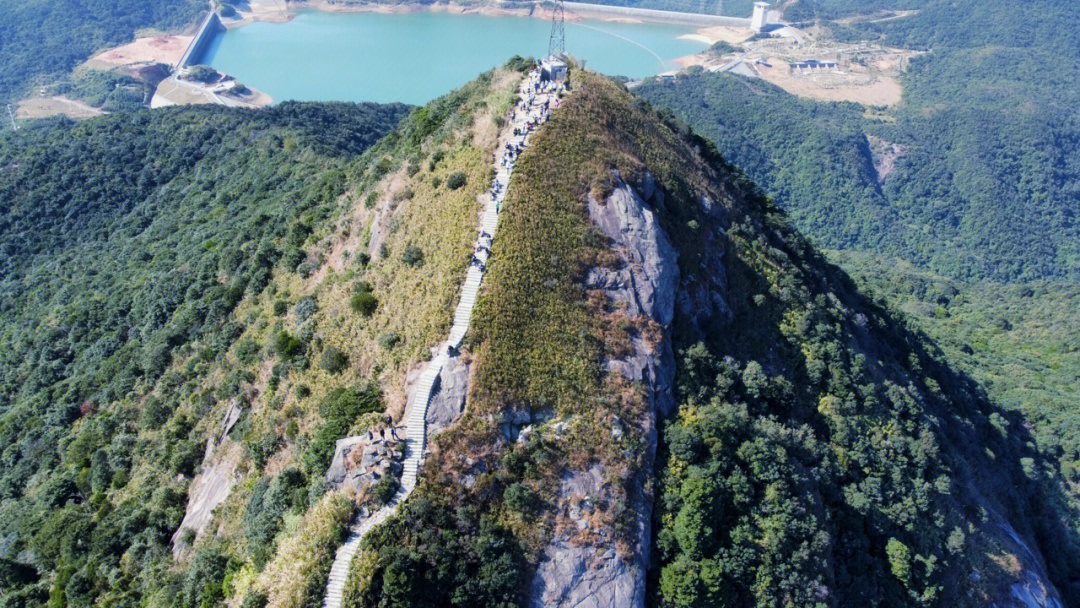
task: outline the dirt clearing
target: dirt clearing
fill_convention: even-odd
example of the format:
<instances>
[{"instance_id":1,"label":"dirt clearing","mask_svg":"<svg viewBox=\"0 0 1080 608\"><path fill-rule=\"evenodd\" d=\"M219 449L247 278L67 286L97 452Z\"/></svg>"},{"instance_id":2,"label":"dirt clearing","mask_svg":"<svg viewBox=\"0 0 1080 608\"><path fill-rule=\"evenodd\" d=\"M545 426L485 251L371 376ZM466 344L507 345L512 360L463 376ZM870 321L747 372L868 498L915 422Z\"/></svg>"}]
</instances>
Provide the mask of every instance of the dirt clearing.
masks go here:
<instances>
[{"instance_id":1,"label":"dirt clearing","mask_svg":"<svg viewBox=\"0 0 1080 608\"><path fill-rule=\"evenodd\" d=\"M63 96L56 96L52 97L43 97L31 98L20 101L17 106L16 115L17 119L34 119L57 115L62 115L74 118L88 118L104 114L102 110L90 106L80 101L69 99Z\"/></svg>"},{"instance_id":2,"label":"dirt clearing","mask_svg":"<svg viewBox=\"0 0 1080 608\"><path fill-rule=\"evenodd\" d=\"M809 75L796 75L791 72L787 63L774 59L769 67L759 64L754 66L762 78L797 96L823 101L850 101L872 106L890 106L900 102L904 90L896 78L882 74L866 75L837 74L825 73Z\"/></svg>"},{"instance_id":3,"label":"dirt clearing","mask_svg":"<svg viewBox=\"0 0 1080 608\"><path fill-rule=\"evenodd\" d=\"M97 69L109 69L120 66L149 63L164 63L170 65L176 65L193 38L192 36L169 35L140 38L131 43L114 48L97 55L86 62L85 66Z\"/></svg>"},{"instance_id":4,"label":"dirt clearing","mask_svg":"<svg viewBox=\"0 0 1080 608\"><path fill-rule=\"evenodd\" d=\"M752 37L755 33L749 28L744 27L722 26L711 26L697 29L694 34L685 34L678 37L681 39L698 41L711 45L720 42L726 42L732 44L738 44Z\"/></svg>"}]
</instances>

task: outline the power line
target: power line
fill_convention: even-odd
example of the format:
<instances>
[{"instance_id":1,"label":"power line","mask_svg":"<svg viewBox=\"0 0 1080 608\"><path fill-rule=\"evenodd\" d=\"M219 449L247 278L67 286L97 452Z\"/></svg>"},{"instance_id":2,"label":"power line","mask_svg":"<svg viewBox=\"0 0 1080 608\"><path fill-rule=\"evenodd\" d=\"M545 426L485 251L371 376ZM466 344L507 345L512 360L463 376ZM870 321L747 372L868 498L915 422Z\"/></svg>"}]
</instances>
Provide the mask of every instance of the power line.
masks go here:
<instances>
[{"instance_id":1,"label":"power line","mask_svg":"<svg viewBox=\"0 0 1080 608\"><path fill-rule=\"evenodd\" d=\"M12 130L15 131L19 130L19 127L15 119L15 114L10 103L7 104L7 109L11 122Z\"/></svg>"}]
</instances>

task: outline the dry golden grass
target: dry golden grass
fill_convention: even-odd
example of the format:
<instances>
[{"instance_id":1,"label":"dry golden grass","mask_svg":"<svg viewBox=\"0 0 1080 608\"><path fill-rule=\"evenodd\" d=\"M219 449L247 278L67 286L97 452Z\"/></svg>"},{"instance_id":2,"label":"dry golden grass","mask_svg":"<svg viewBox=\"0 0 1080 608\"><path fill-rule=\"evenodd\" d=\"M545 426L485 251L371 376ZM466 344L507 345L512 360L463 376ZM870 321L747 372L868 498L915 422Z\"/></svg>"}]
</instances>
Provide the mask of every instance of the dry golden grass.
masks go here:
<instances>
[{"instance_id":1,"label":"dry golden grass","mask_svg":"<svg viewBox=\"0 0 1080 608\"><path fill-rule=\"evenodd\" d=\"M336 545L351 517L354 508L351 500L341 493L329 493L304 516L294 532L281 541L277 554L256 580L255 586L265 592L268 598L267 608L297 608L317 604L331 566Z\"/></svg>"}]
</instances>

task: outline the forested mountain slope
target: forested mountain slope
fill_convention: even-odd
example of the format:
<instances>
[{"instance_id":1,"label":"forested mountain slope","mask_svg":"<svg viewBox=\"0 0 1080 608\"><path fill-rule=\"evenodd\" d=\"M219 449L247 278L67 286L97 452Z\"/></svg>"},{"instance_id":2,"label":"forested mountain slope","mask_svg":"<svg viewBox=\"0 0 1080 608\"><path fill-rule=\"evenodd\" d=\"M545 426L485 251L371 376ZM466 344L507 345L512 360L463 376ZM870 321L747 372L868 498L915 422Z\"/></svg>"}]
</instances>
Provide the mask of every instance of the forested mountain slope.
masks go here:
<instances>
[{"instance_id":1,"label":"forested mountain slope","mask_svg":"<svg viewBox=\"0 0 1080 608\"><path fill-rule=\"evenodd\" d=\"M1077 89L1070 84L1080 72L1075 15L1056 2L928 2L922 3L918 14L885 22L855 24L847 33L930 52L914 61L904 79L904 101L897 107L869 111L854 104L827 104L798 99L759 80L693 73L672 86L645 85L638 93L689 121L787 209L796 225L816 242L839 249L833 258L893 310L901 311L941 345L948 361L976 380L999 407L1021 414L1035 451L1047 465L1039 475L1065 489L1064 503L1078 505L1076 434L1080 418L1076 388L1078 376L1076 270L1078 179ZM860 2L809 0L790 5L785 15L790 19L837 18L866 13ZM895 156L895 164L882 163L882 150Z\"/></svg>"},{"instance_id":2,"label":"forested mountain slope","mask_svg":"<svg viewBox=\"0 0 1080 608\"><path fill-rule=\"evenodd\" d=\"M82 606L309 606L320 601L334 547L358 506L369 507L393 496L397 482L392 463L379 483L344 489L325 478L338 438L385 431L400 418L410 375L445 336L475 235L478 196L489 184L495 137L520 73L497 70L413 113L405 105L285 104L258 111L205 107L132 112L89 120L36 123L0 139L0 190L3 203L0 330L0 440L3 471L0 487L0 606Z\"/></svg>"},{"instance_id":3,"label":"forested mountain slope","mask_svg":"<svg viewBox=\"0 0 1080 608\"><path fill-rule=\"evenodd\" d=\"M93 599L138 598L164 581L149 569L162 558L185 506L185 478L198 469L204 451L199 422L216 400L238 394L242 375L234 369L217 390L198 385L244 332L246 323L236 308L264 291L275 268L294 268L308 258L302 247L313 229L335 212L353 159L389 132L408 110L404 106L285 104L260 113L205 107L125 113L76 124L67 121L43 122L0 137L0 387L0 443L2 450L0 553L5 560L30 561L39 573L4 584L28 583L25 596L4 594L9 605L40 605L48 591L62 603L69 578L76 577L69 603L80 606ZM177 412L189 399L200 403L193 411Z\"/></svg>"},{"instance_id":4,"label":"forested mountain slope","mask_svg":"<svg viewBox=\"0 0 1080 608\"><path fill-rule=\"evenodd\" d=\"M348 606L485 605L625 605L694 606L961 606L1022 605L1014 593L1076 605L1080 549L1063 487L1034 449L1019 417L994 408L977 385L944 363L933 343L860 293L851 281L787 226L783 215L705 144L605 79L575 70L573 92L523 154L511 186L470 350L474 367L465 414L456 428L438 437L420 486L399 514L366 538L349 580ZM640 525L651 510L652 526Z\"/></svg>"},{"instance_id":5,"label":"forested mountain slope","mask_svg":"<svg viewBox=\"0 0 1080 608\"><path fill-rule=\"evenodd\" d=\"M197 0L0 0L0 102L12 101L30 93L32 86L62 76L97 52L132 40L137 32L150 28L167 31L186 29L194 24L200 11L206 9L207 3Z\"/></svg>"},{"instance_id":6,"label":"forested mountain slope","mask_svg":"<svg viewBox=\"0 0 1080 608\"><path fill-rule=\"evenodd\" d=\"M1018 415L994 408L977 385L943 361L933 342L872 301L789 226L785 216L707 142L605 78L575 68L571 93L532 137L510 183L462 370L442 380L441 400L454 384L463 401L437 405L441 417L417 490L386 524L370 532L351 567L347 606L646 606L1020 606L1016 594L1077 606L1080 565L1075 506ZM334 549L353 514L378 506L395 492L394 472L348 490L328 475L339 438L384 437L400 417L413 376L445 336L471 253L481 196L491 182L493 153L526 61L515 61L404 117L404 106L285 104L261 112L202 107L133 112L85 121L40 123L0 139L0 290L0 584L0 606L298 607L319 605Z\"/></svg>"},{"instance_id":7,"label":"forested mountain slope","mask_svg":"<svg viewBox=\"0 0 1080 608\"><path fill-rule=\"evenodd\" d=\"M1051 0L993 2L928 0L914 16L851 26L860 35L892 46L930 51L914 60L903 80L904 102L893 108L868 114L854 104L826 104L799 100L763 82L728 75L692 74L673 84L645 84L637 94L672 111L718 145L724 157L747 170L791 214L798 227L820 245L896 256L949 277L1006 281L1080 278L1080 227L1074 213L1080 203L1078 151L1080 94L1074 84L1080 71L1080 17L1065 4ZM788 18L837 17L853 13L860 4L805 0L788 9ZM876 150L891 143L901 152L887 176L875 171ZM818 7L808 12L794 10L798 6Z\"/></svg>"}]
</instances>

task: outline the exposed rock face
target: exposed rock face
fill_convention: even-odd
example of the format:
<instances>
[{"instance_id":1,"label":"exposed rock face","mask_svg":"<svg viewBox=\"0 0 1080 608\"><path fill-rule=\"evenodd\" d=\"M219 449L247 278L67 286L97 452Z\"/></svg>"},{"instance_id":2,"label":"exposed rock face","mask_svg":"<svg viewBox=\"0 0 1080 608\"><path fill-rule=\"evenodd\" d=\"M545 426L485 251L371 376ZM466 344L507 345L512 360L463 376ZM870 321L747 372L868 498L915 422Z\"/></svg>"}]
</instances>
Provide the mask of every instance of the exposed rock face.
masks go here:
<instances>
[{"instance_id":1,"label":"exposed rock face","mask_svg":"<svg viewBox=\"0 0 1080 608\"><path fill-rule=\"evenodd\" d=\"M626 263L621 269L593 268L585 281L587 289L604 289L612 302L626 304L629 316L647 316L665 328L669 327L674 314L675 296L679 281L677 253L657 221L656 214L633 188L620 180L603 205L589 197L589 217L605 236L611 239L613 247ZM622 372L629 380L642 381L652 388L649 396L662 414L669 414L674 406L671 391L674 372L674 361L670 343L666 336L655 353L651 353L641 339L636 340L634 354L626 359L609 361L609 369ZM647 188L655 196L660 195L658 190Z\"/></svg>"},{"instance_id":2,"label":"exposed rock face","mask_svg":"<svg viewBox=\"0 0 1080 608\"><path fill-rule=\"evenodd\" d=\"M172 550L174 558L180 558L188 547L181 540L185 531L192 530L198 539L212 519L214 509L226 499L239 477L237 471L239 463L244 456L244 450L237 444L228 438L228 434L243 413L235 402L230 404L223 420L220 432L208 439L200 473L194 478L188 492L188 501L184 517L180 525L172 537Z\"/></svg>"},{"instance_id":3,"label":"exposed rock face","mask_svg":"<svg viewBox=\"0 0 1080 608\"><path fill-rule=\"evenodd\" d=\"M184 518L172 538L174 558L180 558L188 547L181 539L186 530L192 530L197 538L202 535L213 516L213 510L226 499L239 478L237 471L239 463L245 456L244 449L237 443L227 439L211 451L217 455L212 463L204 461L202 470L194 479L189 489L188 502Z\"/></svg>"},{"instance_id":4,"label":"exposed rock face","mask_svg":"<svg viewBox=\"0 0 1080 608\"><path fill-rule=\"evenodd\" d=\"M1009 587L1010 602L997 605L1019 608L1064 608L1059 595L1049 580L1042 557L1033 551L1010 524L1002 520L999 525L1005 536L1005 545L1012 544L1011 551L1017 557L1022 569L1018 575L1018 580Z\"/></svg>"},{"instance_id":5,"label":"exposed rock face","mask_svg":"<svg viewBox=\"0 0 1080 608\"><path fill-rule=\"evenodd\" d=\"M879 184L884 183L887 177L894 171L897 161L907 153L908 147L901 144L892 143L880 138L866 134L866 144L877 180Z\"/></svg>"},{"instance_id":6,"label":"exposed rock face","mask_svg":"<svg viewBox=\"0 0 1080 608\"><path fill-rule=\"evenodd\" d=\"M628 506L635 512L638 534L630 556L619 556L613 543L585 545L571 543L567 537L556 537L548 546L531 586L530 606L552 606L582 608L619 608L644 606L652 498L646 490L647 479L651 476L657 438L656 415L669 413L673 407L674 360L668 330L674 314L679 277L677 253L659 224L655 212L645 200L664 195L652 185L651 177L647 176L642 190L645 198L619 178L611 194L602 202L589 199L589 218L610 241L612 247L625 263L619 268L593 268L586 278L586 289L604 291L610 301L622 306L629 317L647 317L663 328L663 336L658 344L650 344L641 336L634 337L632 352L624 358L607 361L608 370L644 384L649 407L646 420L638 422L645 430L648 444L645 467L638 480L638 488L631 497L635 504ZM596 468L567 474L559 490L563 502L572 505L567 515L579 529L588 526L584 511L589 507L589 497L602 496L603 472ZM612 428L613 437L624 432L617 421Z\"/></svg>"},{"instance_id":7,"label":"exposed rock face","mask_svg":"<svg viewBox=\"0 0 1080 608\"><path fill-rule=\"evenodd\" d=\"M426 412L426 431L429 438L433 435L455 423L460 417L464 410L468 388L468 378L470 366L460 355L450 358L441 371Z\"/></svg>"}]
</instances>

